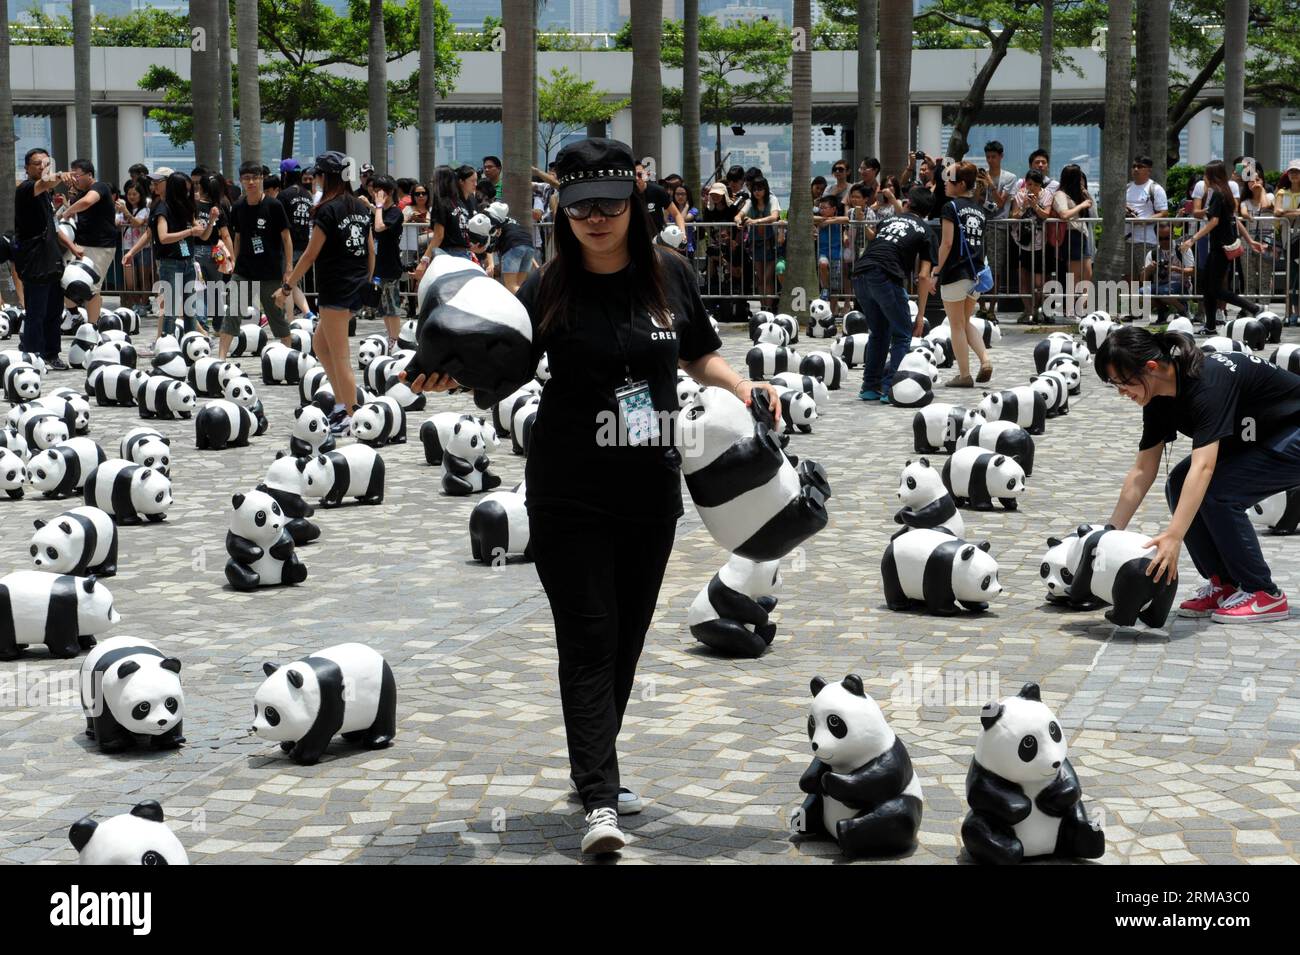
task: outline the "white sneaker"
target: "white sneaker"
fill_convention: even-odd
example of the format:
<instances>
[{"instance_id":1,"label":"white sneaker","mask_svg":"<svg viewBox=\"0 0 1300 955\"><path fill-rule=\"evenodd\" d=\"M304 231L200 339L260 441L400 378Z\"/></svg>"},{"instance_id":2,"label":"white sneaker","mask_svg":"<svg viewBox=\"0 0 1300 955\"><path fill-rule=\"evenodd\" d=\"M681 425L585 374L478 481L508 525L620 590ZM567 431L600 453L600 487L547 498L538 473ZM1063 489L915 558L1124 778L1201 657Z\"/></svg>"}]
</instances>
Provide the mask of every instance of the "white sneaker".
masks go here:
<instances>
[{"instance_id":1,"label":"white sneaker","mask_svg":"<svg viewBox=\"0 0 1300 955\"><path fill-rule=\"evenodd\" d=\"M644 810L644 800L637 794L626 787L620 787L617 798L617 815L634 815ZM572 777L569 778L572 795L577 799L577 787Z\"/></svg>"},{"instance_id":2,"label":"white sneaker","mask_svg":"<svg viewBox=\"0 0 1300 955\"><path fill-rule=\"evenodd\" d=\"M618 816L616 811L609 807L602 807L591 811L585 817L588 827L581 844L581 849L584 854L606 854L620 851L626 844L626 840L618 825Z\"/></svg>"}]
</instances>

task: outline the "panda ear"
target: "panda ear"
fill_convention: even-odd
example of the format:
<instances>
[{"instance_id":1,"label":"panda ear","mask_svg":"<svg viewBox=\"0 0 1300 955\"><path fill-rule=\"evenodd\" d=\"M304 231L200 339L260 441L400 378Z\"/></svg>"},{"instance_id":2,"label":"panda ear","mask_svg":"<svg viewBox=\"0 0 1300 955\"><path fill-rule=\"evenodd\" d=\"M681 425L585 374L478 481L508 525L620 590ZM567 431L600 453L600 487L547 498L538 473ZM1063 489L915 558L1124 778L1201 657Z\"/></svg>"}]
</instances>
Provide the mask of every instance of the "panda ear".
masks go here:
<instances>
[{"instance_id":1,"label":"panda ear","mask_svg":"<svg viewBox=\"0 0 1300 955\"><path fill-rule=\"evenodd\" d=\"M308 458L302 457L304 458L296 458L295 463L296 469L300 472L304 472L308 462Z\"/></svg>"},{"instance_id":2,"label":"panda ear","mask_svg":"<svg viewBox=\"0 0 1300 955\"><path fill-rule=\"evenodd\" d=\"M1006 459L1005 456L997 456L992 463L994 467L1000 467L1005 464Z\"/></svg>"},{"instance_id":3,"label":"panda ear","mask_svg":"<svg viewBox=\"0 0 1300 955\"><path fill-rule=\"evenodd\" d=\"M179 674L182 664L178 658L171 657L165 659L160 663L160 667L171 672Z\"/></svg>"},{"instance_id":4,"label":"panda ear","mask_svg":"<svg viewBox=\"0 0 1300 955\"><path fill-rule=\"evenodd\" d=\"M89 575L83 582L83 590L87 593L92 593L94 589L97 579L96 575Z\"/></svg>"},{"instance_id":5,"label":"panda ear","mask_svg":"<svg viewBox=\"0 0 1300 955\"><path fill-rule=\"evenodd\" d=\"M980 719L984 730L989 730L1000 718L1004 711L1002 703L990 702L983 707L981 711Z\"/></svg>"},{"instance_id":6,"label":"panda ear","mask_svg":"<svg viewBox=\"0 0 1300 955\"><path fill-rule=\"evenodd\" d=\"M908 458L905 462L905 468L911 465L913 460L909 459Z\"/></svg>"},{"instance_id":7,"label":"panda ear","mask_svg":"<svg viewBox=\"0 0 1300 955\"><path fill-rule=\"evenodd\" d=\"M1031 383L1037 381L1042 376L1036 375L1031 375L1030 379Z\"/></svg>"},{"instance_id":8,"label":"panda ear","mask_svg":"<svg viewBox=\"0 0 1300 955\"><path fill-rule=\"evenodd\" d=\"M931 465L926 457L919 458L919 463L924 467L929 468Z\"/></svg>"},{"instance_id":9,"label":"panda ear","mask_svg":"<svg viewBox=\"0 0 1300 955\"><path fill-rule=\"evenodd\" d=\"M968 545L962 549L959 556L962 561L967 561L973 558L976 548L972 545Z\"/></svg>"},{"instance_id":10,"label":"panda ear","mask_svg":"<svg viewBox=\"0 0 1300 955\"><path fill-rule=\"evenodd\" d=\"M39 519L34 519L34 525L35 529L39 530L46 526L46 521Z\"/></svg>"},{"instance_id":11,"label":"panda ear","mask_svg":"<svg viewBox=\"0 0 1300 955\"><path fill-rule=\"evenodd\" d=\"M276 451L275 460L279 460L284 457L288 455L289 452L283 449Z\"/></svg>"},{"instance_id":12,"label":"panda ear","mask_svg":"<svg viewBox=\"0 0 1300 955\"><path fill-rule=\"evenodd\" d=\"M140 471L138 478L141 480L147 480L151 477L152 473L151 469L145 468Z\"/></svg>"},{"instance_id":13,"label":"panda ear","mask_svg":"<svg viewBox=\"0 0 1300 955\"><path fill-rule=\"evenodd\" d=\"M158 823L164 823L164 817L163 809L157 801L153 800L146 800L139 803L131 809L130 814L134 816L152 821Z\"/></svg>"},{"instance_id":14,"label":"panda ear","mask_svg":"<svg viewBox=\"0 0 1300 955\"><path fill-rule=\"evenodd\" d=\"M287 671L287 679L290 685L299 690L303 686L304 682L302 674L296 670L291 669Z\"/></svg>"},{"instance_id":15,"label":"panda ear","mask_svg":"<svg viewBox=\"0 0 1300 955\"><path fill-rule=\"evenodd\" d=\"M170 438L166 437L160 437L158 440L166 446L170 447Z\"/></svg>"},{"instance_id":16,"label":"panda ear","mask_svg":"<svg viewBox=\"0 0 1300 955\"><path fill-rule=\"evenodd\" d=\"M246 496L240 493L236 493L231 497L232 505L236 510L242 507Z\"/></svg>"},{"instance_id":17,"label":"panda ear","mask_svg":"<svg viewBox=\"0 0 1300 955\"><path fill-rule=\"evenodd\" d=\"M293 413L295 419L300 419L303 410L301 407L295 409Z\"/></svg>"},{"instance_id":18,"label":"panda ear","mask_svg":"<svg viewBox=\"0 0 1300 955\"><path fill-rule=\"evenodd\" d=\"M849 692L860 697L865 697L865 690L862 679L858 674L849 674L841 681L841 685Z\"/></svg>"},{"instance_id":19,"label":"panda ear","mask_svg":"<svg viewBox=\"0 0 1300 955\"><path fill-rule=\"evenodd\" d=\"M96 821L88 815L73 824L69 831L69 840L77 851L81 852L90 841L98 825Z\"/></svg>"},{"instance_id":20,"label":"panda ear","mask_svg":"<svg viewBox=\"0 0 1300 955\"><path fill-rule=\"evenodd\" d=\"M1104 527L1105 530L1112 531L1116 529L1114 524L1107 523Z\"/></svg>"},{"instance_id":21,"label":"panda ear","mask_svg":"<svg viewBox=\"0 0 1300 955\"><path fill-rule=\"evenodd\" d=\"M989 552L991 545L990 541L986 540L983 540L976 545L978 549L985 552Z\"/></svg>"},{"instance_id":22,"label":"panda ear","mask_svg":"<svg viewBox=\"0 0 1300 955\"><path fill-rule=\"evenodd\" d=\"M1058 546L1062 543L1061 539L1054 537L1049 537L1047 540L1047 545L1050 547L1054 547Z\"/></svg>"},{"instance_id":23,"label":"panda ear","mask_svg":"<svg viewBox=\"0 0 1300 955\"><path fill-rule=\"evenodd\" d=\"M117 678L122 679L140 670L140 665L137 661L131 660L127 660L120 665L117 670Z\"/></svg>"},{"instance_id":24,"label":"panda ear","mask_svg":"<svg viewBox=\"0 0 1300 955\"><path fill-rule=\"evenodd\" d=\"M1090 524L1080 524L1076 531L1077 536L1082 538L1088 535L1093 529Z\"/></svg>"},{"instance_id":25,"label":"panda ear","mask_svg":"<svg viewBox=\"0 0 1300 955\"><path fill-rule=\"evenodd\" d=\"M65 521L61 521L58 526L61 531L65 534L69 535L73 532L69 522Z\"/></svg>"},{"instance_id":26,"label":"panda ear","mask_svg":"<svg viewBox=\"0 0 1300 955\"><path fill-rule=\"evenodd\" d=\"M1037 683L1030 682L1025 684L1017 694L1019 698L1041 702L1040 688Z\"/></svg>"},{"instance_id":27,"label":"panda ear","mask_svg":"<svg viewBox=\"0 0 1300 955\"><path fill-rule=\"evenodd\" d=\"M814 676L810 682L810 688L812 696L816 697L827 684L827 681L823 678L819 676Z\"/></svg>"},{"instance_id":28,"label":"panda ear","mask_svg":"<svg viewBox=\"0 0 1300 955\"><path fill-rule=\"evenodd\" d=\"M278 670L278 664L268 662L263 663L263 669L264 675L269 676Z\"/></svg>"}]
</instances>

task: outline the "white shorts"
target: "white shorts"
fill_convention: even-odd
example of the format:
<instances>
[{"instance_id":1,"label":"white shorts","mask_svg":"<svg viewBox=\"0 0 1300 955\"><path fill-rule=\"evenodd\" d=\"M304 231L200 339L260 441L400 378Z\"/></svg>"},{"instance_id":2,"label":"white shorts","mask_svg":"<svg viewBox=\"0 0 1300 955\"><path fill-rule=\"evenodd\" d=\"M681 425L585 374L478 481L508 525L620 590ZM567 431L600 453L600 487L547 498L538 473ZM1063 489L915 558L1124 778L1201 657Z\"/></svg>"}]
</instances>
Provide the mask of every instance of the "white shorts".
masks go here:
<instances>
[{"instance_id":1,"label":"white shorts","mask_svg":"<svg viewBox=\"0 0 1300 955\"><path fill-rule=\"evenodd\" d=\"M96 287L96 293L102 287L112 269L115 258L115 249L111 247L101 247L83 246L86 257L90 259L100 276L100 281Z\"/></svg>"},{"instance_id":2,"label":"white shorts","mask_svg":"<svg viewBox=\"0 0 1300 955\"><path fill-rule=\"evenodd\" d=\"M973 279L966 278L950 283L941 285L939 291L942 300L946 302L959 302L967 298L978 299L978 295L973 291L975 284Z\"/></svg>"}]
</instances>

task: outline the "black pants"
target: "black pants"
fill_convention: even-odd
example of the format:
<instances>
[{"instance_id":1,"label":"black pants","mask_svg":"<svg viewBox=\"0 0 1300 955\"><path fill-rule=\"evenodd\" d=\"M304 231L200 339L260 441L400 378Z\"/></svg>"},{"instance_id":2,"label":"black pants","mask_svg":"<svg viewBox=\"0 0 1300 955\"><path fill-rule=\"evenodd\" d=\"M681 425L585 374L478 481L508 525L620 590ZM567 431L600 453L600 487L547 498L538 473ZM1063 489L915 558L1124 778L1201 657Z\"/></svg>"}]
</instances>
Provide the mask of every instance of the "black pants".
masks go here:
<instances>
[{"instance_id":1,"label":"black pants","mask_svg":"<svg viewBox=\"0 0 1300 955\"><path fill-rule=\"evenodd\" d=\"M530 542L538 575L549 599L555 624L561 697L572 775L586 811L616 805L620 786L616 742L635 676L636 667L656 604L675 533L676 519L656 524L584 519L530 511Z\"/></svg>"},{"instance_id":2,"label":"black pants","mask_svg":"<svg viewBox=\"0 0 1300 955\"><path fill-rule=\"evenodd\" d=\"M61 326L64 309L63 291L58 277L46 282L24 282L24 303L26 312L20 336L20 346L23 351L32 352L47 360L59 357L61 348Z\"/></svg>"},{"instance_id":3,"label":"black pants","mask_svg":"<svg viewBox=\"0 0 1300 955\"><path fill-rule=\"evenodd\" d=\"M1207 258L1202 274L1202 296L1206 327L1212 330L1216 327L1218 304L1221 302L1234 304L1252 316L1261 309L1225 286L1226 277L1233 271L1233 263L1228 260L1221 246L1211 241Z\"/></svg>"}]
</instances>

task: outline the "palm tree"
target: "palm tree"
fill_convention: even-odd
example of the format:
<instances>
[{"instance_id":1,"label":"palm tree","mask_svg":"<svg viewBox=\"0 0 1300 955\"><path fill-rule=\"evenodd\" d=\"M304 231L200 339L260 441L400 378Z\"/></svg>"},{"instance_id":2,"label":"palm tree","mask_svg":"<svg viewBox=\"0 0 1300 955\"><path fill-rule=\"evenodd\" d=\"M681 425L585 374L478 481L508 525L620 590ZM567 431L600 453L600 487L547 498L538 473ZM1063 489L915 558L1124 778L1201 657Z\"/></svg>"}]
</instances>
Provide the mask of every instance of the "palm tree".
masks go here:
<instances>
[{"instance_id":1,"label":"palm tree","mask_svg":"<svg viewBox=\"0 0 1300 955\"><path fill-rule=\"evenodd\" d=\"M511 132L504 139L503 149L504 177L503 198L519 222L530 221L532 207L531 172L536 150L536 112L534 106L535 87L536 11L535 0L502 0L502 22L506 44L501 56L502 84L502 128Z\"/></svg>"},{"instance_id":2,"label":"palm tree","mask_svg":"<svg viewBox=\"0 0 1300 955\"><path fill-rule=\"evenodd\" d=\"M857 63L858 98L854 140L859 158L874 154L876 137L875 101L876 97L876 47L878 0L858 0L857 9L858 28Z\"/></svg>"},{"instance_id":3,"label":"palm tree","mask_svg":"<svg viewBox=\"0 0 1300 955\"><path fill-rule=\"evenodd\" d=\"M384 31L383 0L369 0L370 26L368 76L368 117L370 148L370 162L374 165L376 176L387 175L387 142L388 128L386 40Z\"/></svg>"},{"instance_id":4,"label":"palm tree","mask_svg":"<svg viewBox=\"0 0 1300 955\"><path fill-rule=\"evenodd\" d=\"M74 60L74 104L76 143L69 143L70 157L61 157L64 163L76 158L86 158L93 161L92 116L90 80L91 22L90 0L73 0L72 5Z\"/></svg>"},{"instance_id":5,"label":"palm tree","mask_svg":"<svg viewBox=\"0 0 1300 955\"><path fill-rule=\"evenodd\" d=\"M1119 281L1126 275L1125 234L1125 191L1128 179L1129 131L1132 59L1132 0L1109 0L1106 43L1105 118L1102 134L1102 162L1101 191L1102 232L1095 273L1100 280Z\"/></svg>"},{"instance_id":6,"label":"palm tree","mask_svg":"<svg viewBox=\"0 0 1300 955\"><path fill-rule=\"evenodd\" d=\"M1132 153L1150 155L1154 164L1152 174L1154 180L1161 183L1165 181L1167 166L1167 137L1169 102L1170 0L1137 0L1136 76L1137 82L1136 105L1136 126L1138 134Z\"/></svg>"},{"instance_id":7,"label":"palm tree","mask_svg":"<svg viewBox=\"0 0 1300 955\"><path fill-rule=\"evenodd\" d=\"M791 61L792 125L792 181L786 233L786 266L780 300L780 311L790 313L796 312L796 300L801 312L817 294L819 282L814 255L812 209L808 184L811 180L812 64L810 39L812 33L811 0L795 0L793 10L793 25L797 36L801 30L806 43L793 45Z\"/></svg>"},{"instance_id":8,"label":"palm tree","mask_svg":"<svg viewBox=\"0 0 1300 955\"><path fill-rule=\"evenodd\" d=\"M701 119L700 114L699 29L699 0L683 0L683 83L682 106L683 142L683 177L691 192L696 193L702 183L699 164Z\"/></svg>"},{"instance_id":9,"label":"palm tree","mask_svg":"<svg viewBox=\"0 0 1300 955\"><path fill-rule=\"evenodd\" d=\"M235 144L233 94L233 79L230 55L230 11L229 0L217 0L216 14L217 30L217 77L219 96L219 119L221 138L220 147L222 172L228 179L234 177L237 171Z\"/></svg>"},{"instance_id":10,"label":"palm tree","mask_svg":"<svg viewBox=\"0 0 1300 955\"><path fill-rule=\"evenodd\" d=\"M258 0L236 0L237 62L239 78L240 150L241 161L261 161L261 116L258 59Z\"/></svg>"},{"instance_id":11,"label":"palm tree","mask_svg":"<svg viewBox=\"0 0 1300 955\"><path fill-rule=\"evenodd\" d=\"M16 182L15 155L15 132L12 120L13 113L12 92L10 73L10 31L7 13L0 17L0 116L10 117L10 121L0 123L0 186L0 219L0 232L9 231L14 227L14 189L6 187Z\"/></svg>"},{"instance_id":12,"label":"palm tree","mask_svg":"<svg viewBox=\"0 0 1300 955\"><path fill-rule=\"evenodd\" d=\"M879 50L881 85L880 157L883 174L899 174L905 169L911 142L910 74L911 70L913 5L911 0L879 0Z\"/></svg>"},{"instance_id":13,"label":"palm tree","mask_svg":"<svg viewBox=\"0 0 1300 955\"><path fill-rule=\"evenodd\" d=\"M636 158L651 157L658 163L663 160L661 153L663 116L662 112L661 47L663 33L662 0L639 0L631 5L632 77L631 84L632 148Z\"/></svg>"},{"instance_id":14,"label":"palm tree","mask_svg":"<svg viewBox=\"0 0 1300 955\"><path fill-rule=\"evenodd\" d=\"M1229 161L1242 154L1244 146L1243 126L1245 69L1247 38L1247 22L1249 14L1249 0L1226 0L1224 31L1224 135L1223 158Z\"/></svg>"},{"instance_id":15,"label":"palm tree","mask_svg":"<svg viewBox=\"0 0 1300 955\"><path fill-rule=\"evenodd\" d=\"M1040 51L1040 96L1038 112L1038 147L1050 153L1052 134L1052 99L1054 36L1053 18L1054 12L1054 0L1042 0L1043 18L1042 37Z\"/></svg>"},{"instance_id":16,"label":"palm tree","mask_svg":"<svg viewBox=\"0 0 1300 955\"><path fill-rule=\"evenodd\" d=\"M435 0L420 0L420 34L418 96L419 175L420 181L427 184L432 181L436 162L436 103L435 60L436 39Z\"/></svg>"},{"instance_id":17,"label":"palm tree","mask_svg":"<svg viewBox=\"0 0 1300 955\"><path fill-rule=\"evenodd\" d=\"M196 164L211 168L215 168L219 153L219 130L216 116L218 105L216 60L218 44L216 17L216 0L191 0L189 8L189 21L194 39L191 44L191 81L193 112L193 136Z\"/></svg>"}]
</instances>

